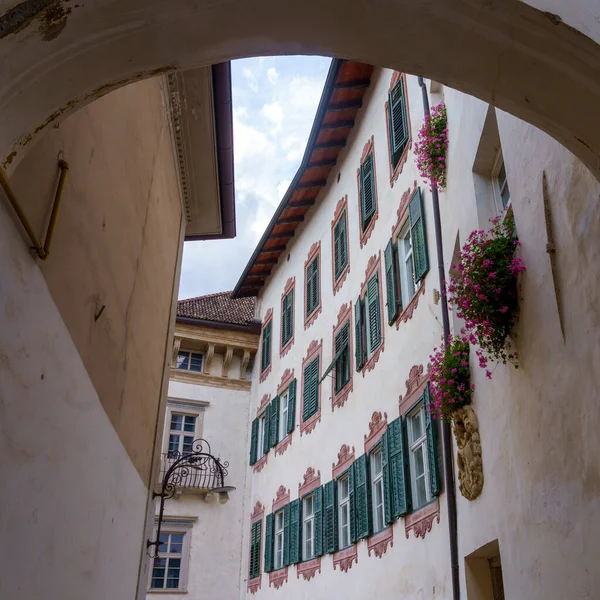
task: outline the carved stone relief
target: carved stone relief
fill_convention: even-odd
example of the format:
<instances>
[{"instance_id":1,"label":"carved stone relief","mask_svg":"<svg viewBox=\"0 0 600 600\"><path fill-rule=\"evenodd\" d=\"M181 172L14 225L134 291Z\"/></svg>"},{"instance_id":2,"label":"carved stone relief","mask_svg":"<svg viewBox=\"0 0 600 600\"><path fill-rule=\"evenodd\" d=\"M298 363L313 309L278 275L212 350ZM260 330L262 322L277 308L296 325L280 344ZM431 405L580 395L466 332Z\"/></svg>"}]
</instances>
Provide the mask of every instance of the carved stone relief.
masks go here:
<instances>
[{"instance_id":1,"label":"carved stone relief","mask_svg":"<svg viewBox=\"0 0 600 600\"><path fill-rule=\"evenodd\" d=\"M457 460L459 484L459 489L464 497L472 501L480 495L484 484L481 443L477 416L471 406L465 406L453 412L453 429L458 448Z\"/></svg>"}]
</instances>

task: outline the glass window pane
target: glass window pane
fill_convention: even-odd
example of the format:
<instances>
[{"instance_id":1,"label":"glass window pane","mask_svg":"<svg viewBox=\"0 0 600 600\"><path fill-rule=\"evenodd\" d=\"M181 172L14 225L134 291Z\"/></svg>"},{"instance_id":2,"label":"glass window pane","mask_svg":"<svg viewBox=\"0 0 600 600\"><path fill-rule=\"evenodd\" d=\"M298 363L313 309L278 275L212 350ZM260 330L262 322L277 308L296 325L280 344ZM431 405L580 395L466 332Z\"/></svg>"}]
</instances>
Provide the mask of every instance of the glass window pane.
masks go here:
<instances>
[{"instance_id":1,"label":"glass window pane","mask_svg":"<svg viewBox=\"0 0 600 600\"><path fill-rule=\"evenodd\" d=\"M510 195L508 185L506 182L503 188L502 187L501 196L503 207L504 209L505 207L505 210L509 203L510 199Z\"/></svg>"},{"instance_id":2,"label":"glass window pane","mask_svg":"<svg viewBox=\"0 0 600 600\"><path fill-rule=\"evenodd\" d=\"M162 576L158 578L152 578L151 588L158 589L163 588L163 584L164 580L163 580Z\"/></svg>"},{"instance_id":3,"label":"glass window pane","mask_svg":"<svg viewBox=\"0 0 600 600\"><path fill-rule=\"evenodd\" d=\"M171 434L169 437L168 452L170 457L176 455L179 449L179 442L180 436L178 435Z\"/></svg>"},{"instance_id":4,"label":"glass window pane","mask_svg":"<svg viewBox=\"0 0 600 600\"><path fill-rule=\"evenodd\" d=\"M183 415L180 414L172 413L171 418L171 425L170 429L176 431L181 431L182 429L183 419Z\"/></svg>"},{"instance_id":5,"label":"glass window pane","mask_svg":"<svg viewBox=\"0 0 600 600\"><path fill-rule=\"evenodd\" d=\"M190 363L189 370L197 372L201 372L202 368L202 355L198 353L192 353L190 360Z\"/></svg>"},{"instance_id":6,"label":"glass window pane","mask_svg":"<svg viewBox=\"0 0 600 600\"><path fill-rule=\"evenodd\" d=\"M159 540L160 543L158 548L159 552L168 552L168 550L169 534L167 534L161 533Z\"/></svg>"},{"instance_id":7,"label":"glass window pane","mask_svg":"<svg viewBox=\"0 0 600 600\"><path fill-rule=\"evenodd\" d=\"M422 445L415 449L414 454L414 472L415 478L417 478L424 474L425 470L424 457L424 449Z\"/></svg>"},{"instance_id":8,"label":"glass window pane","mask_svg":"<svg viewBox=\"0 0 600 600\"><path fill-rule=\"evenodd\" d=\"M427 503L426 479L424 475L416 479L416 496L417 506L419 507Z\"/></svg>"},{"instance_id":9,"label":"glass window pane","mask_svg":"<svg viewBox=\"0 0 600 600\"><path fill-rule=\"evenodd\" d=\"M180 351L178 354L176 362L176 368L179 369L185 369L185 370L189 369L189 352Z\"/></svg>"},{"instance_id":10,"label":"glass window pane","mask_svg":"<svg viewBox=\"0 0 600 600\"><path fill-rule=\"evenodd\" d=\"M410 418L411 430L411 443L413 443L420 439L423 435L423 428L422 410L421 409Z\"/></svg>"},{"instance_id":11,"label":"glass window pane","mask_svg":"<svg viewBox=\"0 0 600 600\"><path fill-rule=\"evenodd\" d=\"M170 553L181 553L182 549L183 541L184 534L171 534ZM174 560L180 560L178 559L171 559L171 565Z\"/></svg>"}]
</instances>

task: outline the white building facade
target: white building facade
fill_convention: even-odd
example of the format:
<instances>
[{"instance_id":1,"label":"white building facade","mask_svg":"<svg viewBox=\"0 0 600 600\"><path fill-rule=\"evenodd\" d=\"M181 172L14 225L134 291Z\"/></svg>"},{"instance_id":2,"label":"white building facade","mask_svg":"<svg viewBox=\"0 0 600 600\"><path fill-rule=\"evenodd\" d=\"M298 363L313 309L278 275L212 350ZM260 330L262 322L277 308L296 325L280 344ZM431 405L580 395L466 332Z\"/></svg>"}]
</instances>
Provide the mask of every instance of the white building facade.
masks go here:
<instances>
[{"instance_id":1,"label":"white building facade","mask_svg":"<svg viewBox=\"0 0 600 600\"><path fill-rule=\"evenodd\" d=\"M287 598L363 598L375 593L384 598L452 598L448 505L440 427L426 412L429 355L442 337L440 286L431 193L416 169L413 145L423 119L422 95L416 77L334 60L303 164L234 291L234 296L257 295L263 335L252 390L248 478L242 568L246 583L239 597ZM481 101L427 81L431 105L446 103L449 133L447 187L440 195L445 278L455 255L472 230L489 227L489 219L512 209L527 271L519 278L520 316L512 340L520 356L520 368L498 365L490 382L471 351L471 375L475 390L472 407L478 419L484 486L474 501L461 496L456 474L458 566L461 596L470 600L591 598L600 585L594 557L600 552L599 439L597 435L600 343L597 336L599 213L600 185L580 162L547 135ZM461 323L450 314L452 329L458 333ZM554 274L549 252L555 250Z\"/></svg>"}]
</instances>

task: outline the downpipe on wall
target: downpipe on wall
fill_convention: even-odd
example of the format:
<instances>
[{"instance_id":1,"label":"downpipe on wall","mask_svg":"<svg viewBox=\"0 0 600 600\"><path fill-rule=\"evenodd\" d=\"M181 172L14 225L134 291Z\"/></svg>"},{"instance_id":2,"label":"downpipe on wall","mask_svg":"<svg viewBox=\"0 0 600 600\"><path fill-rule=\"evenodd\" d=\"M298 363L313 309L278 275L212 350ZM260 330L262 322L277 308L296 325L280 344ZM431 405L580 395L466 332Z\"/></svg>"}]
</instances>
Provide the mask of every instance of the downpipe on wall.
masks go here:
<instances>
[{"instance_id":1,"label":"downpipe on wall","mask_svg":"<svg viewBox=\"0 0 600 600\"><path fill-rule=\"evenodd\" d=\"M445 484L448 507L450 554L453 600L460 600L460 586L458 556L456 493L454 477L453 458L453 451L450 424L442 420L441 424L443 449ZM446 290L445 269L443 253L442 236L438 189L436 183L431 181L431 190L434 220L439 281L440 287L441 305L444 345L446 345L450 336L450 329ZM423 78L419 76L418 81L422 92L424 116L428 117L430 113L427 89Z\"/></svg>"}]
</instances>

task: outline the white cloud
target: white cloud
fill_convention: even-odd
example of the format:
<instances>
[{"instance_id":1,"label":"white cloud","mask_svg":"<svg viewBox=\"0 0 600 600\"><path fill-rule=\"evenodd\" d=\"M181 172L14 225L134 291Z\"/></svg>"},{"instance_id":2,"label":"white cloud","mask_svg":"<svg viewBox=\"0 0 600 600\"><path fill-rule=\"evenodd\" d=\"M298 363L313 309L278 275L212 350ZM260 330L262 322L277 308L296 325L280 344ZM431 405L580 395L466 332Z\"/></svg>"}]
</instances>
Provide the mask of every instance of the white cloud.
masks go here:
<instances>
[{"instance_id":1,"label":"white cloud","mask_svg":"<svg viewBox=\"0 0 600 600\"><path fill-rule=\"evenodd\" d=\"M273 85L278 81L279 75L275 67L269 67L267 71L267 77L270 83Z\"/></svg>"},{"instance_id":2,"label":"white cloud","mask_svg":"<svg viewBox=\"0 0 600 600\"><path fill-rule=\"evenodd\" d=\"M275 131L279 131L281 127L284 117L284 111L282 106L279 101L276 100L271 102L264 105L261 112L265 117L268 120L275 126Z\"/></svg>"}]
</instances>

